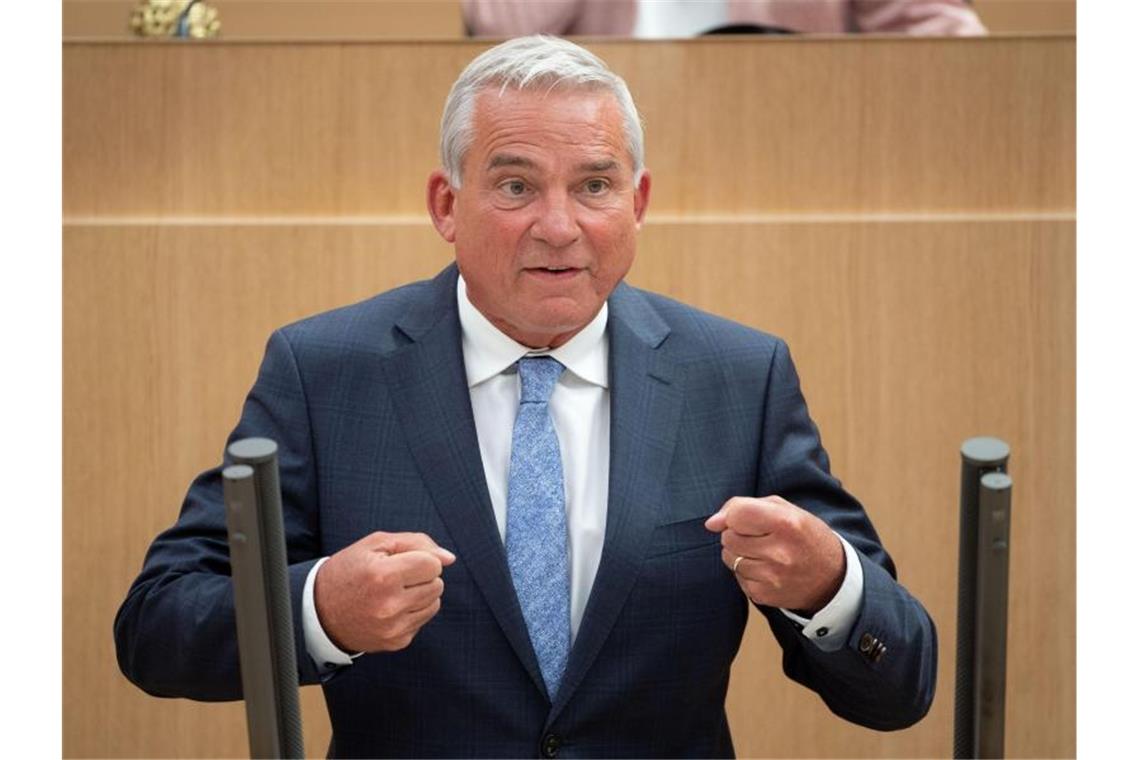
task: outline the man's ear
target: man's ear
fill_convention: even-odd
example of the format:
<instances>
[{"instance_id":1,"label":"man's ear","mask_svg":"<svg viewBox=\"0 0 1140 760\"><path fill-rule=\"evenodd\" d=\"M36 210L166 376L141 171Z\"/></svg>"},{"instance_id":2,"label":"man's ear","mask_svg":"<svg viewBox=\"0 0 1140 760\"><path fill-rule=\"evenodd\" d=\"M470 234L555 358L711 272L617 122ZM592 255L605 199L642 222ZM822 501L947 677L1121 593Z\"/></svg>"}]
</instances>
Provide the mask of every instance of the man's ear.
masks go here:
<instances>
[{"instance_id":1,"label":"man's ear","mask_svg":"<svg viewBox=\"0 0 1140 760\"><path fill-rule=\"evenodd\" d=\"M649 203L651 183L651 178L648 170L643 170L641 176L635 189L634 200L634 210L637 228L639 231Z\"/></svg>"},{"instance_id":2,"label":"man's ear","mask_svg":"<svg viewBox=\"0 0 1140 760\"><path fill-rule=\"evenodd\" d=\"M443 239L449 243L455 243L455 227L454 208L456 199L455 192L446 174L441 170L437 169L430 174L427 185L427 204L429 213L436 229Z\"/></svg>"}]
</instances>

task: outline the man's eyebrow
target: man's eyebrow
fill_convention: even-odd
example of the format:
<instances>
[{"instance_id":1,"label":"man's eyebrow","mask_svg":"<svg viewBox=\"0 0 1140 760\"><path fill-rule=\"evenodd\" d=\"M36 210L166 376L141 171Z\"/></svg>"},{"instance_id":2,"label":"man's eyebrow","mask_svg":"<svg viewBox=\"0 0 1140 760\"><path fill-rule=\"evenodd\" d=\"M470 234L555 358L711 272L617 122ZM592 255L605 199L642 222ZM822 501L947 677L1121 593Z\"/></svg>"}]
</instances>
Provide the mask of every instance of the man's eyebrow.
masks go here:
<instances>
[{"instance_id":1,"label":"man's eyebrow","mask_svg":"<svg viewBox=\"0 0 1140 760\"><path fill-rule=\"evenodd\" d=\"M495 154L491 158L488 164L488 170L492 170L501 167L511 167L534 168L535 164L532 160L515 154Z\"/></svg>"},{"instance_id":2,"label":"man's eyebrow","mask_svg":"<svg viewBox=\"0 0 1140 760\"><path fill-rule=\"evenodd\" d=\"M501 153L492 155L488 163L488 170L504 167L536 168L537 164L531 159L516 154ZM600 159L593 161L588 161L577 165L576 169L580 172L603 173L620 169L620 163L614 159Z\"/></svg>"},{"instance_id":3,"label":"man's eyebrow","mask_svg":"<svg viewBox=\"0 0 1140 760\"><path fill-rule=\"evenodd\" d=\"M619 168L619 163L613 159L603 159L584 163L578 165L578 170L584 172L595 172L602 173L615 170Z\"/></svg>"}]
</instances>

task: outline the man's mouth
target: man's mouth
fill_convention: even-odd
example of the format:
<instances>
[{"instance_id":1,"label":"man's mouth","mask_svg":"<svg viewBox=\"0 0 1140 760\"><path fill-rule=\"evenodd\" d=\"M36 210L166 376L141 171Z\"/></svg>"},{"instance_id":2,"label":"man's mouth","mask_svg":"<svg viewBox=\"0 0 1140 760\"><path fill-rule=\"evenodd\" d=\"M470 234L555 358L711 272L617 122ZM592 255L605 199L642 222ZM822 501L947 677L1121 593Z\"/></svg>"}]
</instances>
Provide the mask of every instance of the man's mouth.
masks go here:
<instances>
[{"instance_id":1,"label":"man's mouth","mask_svg":"<svg viewBox=\"0 0 1140 760\"><path fill-rule=\"evenodd\" d=\"M568 279L583 271L582 269L573 267L566 266L552 265L553 266L527 268L525 271L543 279Z\"/></svg>"}]
</instances>

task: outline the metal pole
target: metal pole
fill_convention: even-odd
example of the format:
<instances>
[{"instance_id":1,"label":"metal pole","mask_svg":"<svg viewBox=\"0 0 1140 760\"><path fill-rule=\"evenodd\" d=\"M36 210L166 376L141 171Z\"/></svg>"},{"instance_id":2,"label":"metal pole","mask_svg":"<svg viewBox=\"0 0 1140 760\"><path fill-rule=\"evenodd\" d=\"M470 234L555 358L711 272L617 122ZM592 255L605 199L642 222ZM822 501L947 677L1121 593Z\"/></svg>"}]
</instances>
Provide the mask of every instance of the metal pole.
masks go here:
<instances>
[{"instance_id":1,"label":"metal pole","mask_svg":"<svg viewBox=\"0 0 1140 760\"><path fill-rule=\"evenodd\" d=\"M251 758L304 758L296 657L275 443L269 439L249 438L232 443L227 452L235 464L222 471L232 567L243 691L246 706Z\"/></svg>"},{"instance_id":2,"label":"metal pole","mask_svg":"<svg viewBox=\"0 0 1140 760\"><path fill-rule=\"evenodd\" d=\"M982 476L979 502L977 604L974 683L975 727L977 758L1004 758L1004 733L1010 522L1011 493L1012 481L1005 473L991 472Z\"/></svg>"},{"instance_id":3,"label":"metal pole","mask_svg":"<svg viewBox=\"0 0 1140 760\"><path fill-rule=\"evenodd\" d=\"M975 670L977 651L978 562L979 558L978 545L979 517L982 478L988 473L1005 473L1010 452L1009 445L997 438L977 437L965 441L961 448L961 470L957 632L954 737L954 758L973 758L979 756L977 713L977 680Z\"/></svg>"}]
</instances>

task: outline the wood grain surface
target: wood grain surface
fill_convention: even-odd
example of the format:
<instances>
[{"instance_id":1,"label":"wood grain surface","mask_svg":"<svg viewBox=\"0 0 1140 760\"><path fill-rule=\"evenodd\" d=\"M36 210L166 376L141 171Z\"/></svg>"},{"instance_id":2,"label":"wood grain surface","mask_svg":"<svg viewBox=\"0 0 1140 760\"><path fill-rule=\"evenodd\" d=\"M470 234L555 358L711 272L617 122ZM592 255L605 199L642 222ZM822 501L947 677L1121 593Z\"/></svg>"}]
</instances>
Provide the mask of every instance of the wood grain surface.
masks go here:
<instances>
[{"instance_id":1,"label":"wood grain surface","mask_svg":"<svg viewBox=\"0 0 1140 760\"><path fill-rule=\"evenodd\" d=\"M932 611L940 636L939 690L931 715L911 730L880 734L832 718L817 697L782 677L777 648L760 617L752 620L733 671L728 706L739 755L803 757L950 756L952 730L959 444L973 434L997 435L1012 443L1013 502L1007 752L1009 757L1063 757L1075 754L1075 473L1074 220L946 220L903 222L649 223L630 281L787 338L837 476L863 501L900 569L901 580ZM210 705L150 698L126 682L115 666L110 624L154 534L172 523L191 478L217 462L273 327L435 273L451 256L427 224L229 224L66 224L64 228L64 755L68 757L242 756L246 751L242 705ZM307 753L324 754L329 728L319 690L303 690Z\"/></svg>"},{"instance_id":2,"label":"wood grain surface","mask_svg":"<svg viewBox=\"0 0 1140 760\"><path fill-rule=\"evenodd\" d=\"M342 40L348 38L376 40L403 39L455 39L464 37L460 0L206 0L206 4L216 9L221 22L220 37L229 40L273 39L278 40ZM65 39L133 39L129 24L131 12L139 4L138 0L63 0L62 11L63 34Z\"/></svg>"},{"instance_id":3,"label":"wood grain surface","mask_svg":"<svg viewBox=\"0 0 1140 760\"><path fill-rule=\"evenodd\" d=\"M1076 33L1077 23L1076 0L971 0L975 10L991 34L1062 33Z\"/></svg>"},{"instance_id":4,"label":"wood grain surface","mask_svg":"<svg viewBox=\"0 0 1140 760\"><path fill-rule=\"evenodd\" d=\"M943 212L1067 210L1074 206L1075 39L1064 37L961 39L856 38L775 40L711 39L671 42L601 42L590 45L629 81L645 122L656 213ZM436 142L442 103L456 74L487 43L459 42L364 44L343 43L271 44L65 43L63 53L64 214L69 216L144 215L379 215L423 213L426 176L438 164Z\"/></svg>"}]
</instances>

